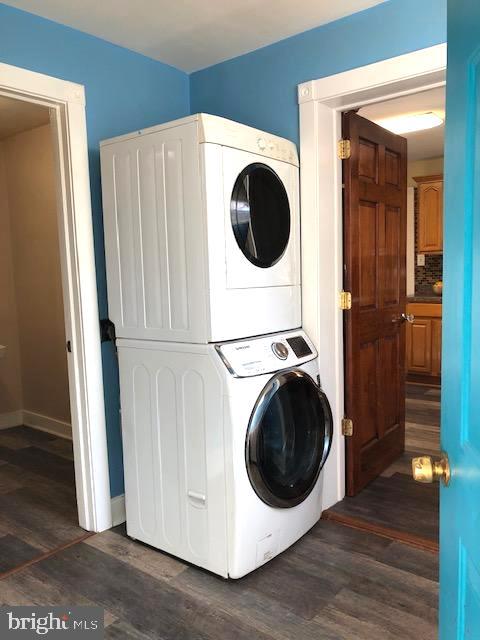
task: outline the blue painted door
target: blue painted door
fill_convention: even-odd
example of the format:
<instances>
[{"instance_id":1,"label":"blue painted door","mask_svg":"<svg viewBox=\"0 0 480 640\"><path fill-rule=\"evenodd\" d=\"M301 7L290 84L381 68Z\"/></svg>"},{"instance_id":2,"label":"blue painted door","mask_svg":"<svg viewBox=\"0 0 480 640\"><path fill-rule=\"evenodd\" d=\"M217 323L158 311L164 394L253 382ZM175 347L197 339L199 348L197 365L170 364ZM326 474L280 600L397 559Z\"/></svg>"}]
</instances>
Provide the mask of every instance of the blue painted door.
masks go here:
<instances>
[{"instance_id":1,"label":"blue painted door","mask_svg":"<svg viewBox=\"0 0 480 640\"><path fill-rule=\"evenodd\" d=\"M447 36L448 44L446 142L445 156L444 261L445 280L443 313L442 418L441 432L442 448L448 453L452 474L451 486L441 488L440 591L440 640L480 639L480 80L480 0L448 0Z\"/></svg>"}]
</instances>

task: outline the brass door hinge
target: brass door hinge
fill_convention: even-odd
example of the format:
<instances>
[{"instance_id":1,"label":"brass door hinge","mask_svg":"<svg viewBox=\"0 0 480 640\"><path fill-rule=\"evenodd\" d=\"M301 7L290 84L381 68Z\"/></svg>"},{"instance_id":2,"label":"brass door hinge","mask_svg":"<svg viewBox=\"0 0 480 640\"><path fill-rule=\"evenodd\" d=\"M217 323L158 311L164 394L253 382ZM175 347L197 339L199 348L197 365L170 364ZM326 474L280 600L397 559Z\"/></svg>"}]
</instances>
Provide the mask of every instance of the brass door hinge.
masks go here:
<instances>
[{"instance_id":1,"label":"brass door hinge","mask_svg":"<svg viewBox=\"0 0 480 640\"><path fill-rule=\"evenodd\" d=\"M353 422L351 419L347 418L343 418L342 421L342 435L350 437L353 436Z\"/></svg>"},{"instance_id":2,"label":"brass door hinge","mask_svg":"<svg viewBox=\"0 0 480 640\"><path fill-rule=\"evenodd\" d=\"M349 159L351 155L351 143L349 139L340 139L337 144L337 150L338 158L342 160Z\"/></svg>"},{"instance_id":3,"label":"brass door hinge","mask_svg":"<svg viewBox=\"0 0 480 640\"><path fill-rule=\"evenodd\" d=\"M350 292L346 291L341 291L339 297L339 305L341 310L350 310L352 306L352 297Z\"/></svg>"}]
</instances>

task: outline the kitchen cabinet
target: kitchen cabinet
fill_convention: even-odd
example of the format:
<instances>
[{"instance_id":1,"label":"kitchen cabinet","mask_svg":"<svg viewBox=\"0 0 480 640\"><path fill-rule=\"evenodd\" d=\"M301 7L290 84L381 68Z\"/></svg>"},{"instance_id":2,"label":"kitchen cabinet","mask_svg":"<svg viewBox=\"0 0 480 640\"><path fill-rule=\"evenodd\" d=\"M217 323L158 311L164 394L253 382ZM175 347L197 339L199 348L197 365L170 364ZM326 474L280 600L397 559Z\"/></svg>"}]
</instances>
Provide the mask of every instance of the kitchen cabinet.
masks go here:
<instances>
[{"instance_id":1,"label":"kitchen cabinet","mask_svg":"<svg viewBox=\"0 0 480 640\"><path fill-rule=\"evenodd\" d=\"M406 312L415 316L413 323L407 323L406 332L406 344L407 352L406 357L407 373L411 379L417 379L423 376L432 379L439 379L441 372L441 343L442 321L442 303L408 303Z\"/></svg>"},{"instance_id":2,"label":"kitchen cabinet","mask_svg":"<svg viewBox=\"0 0 480 640\"><path fill-rule=\"evenodd\" d=\"M413 178L418 183L418 222L417 253L430 254L437 254L443 252L443 176L438 175Z\"/></svg>"}]
</instances>

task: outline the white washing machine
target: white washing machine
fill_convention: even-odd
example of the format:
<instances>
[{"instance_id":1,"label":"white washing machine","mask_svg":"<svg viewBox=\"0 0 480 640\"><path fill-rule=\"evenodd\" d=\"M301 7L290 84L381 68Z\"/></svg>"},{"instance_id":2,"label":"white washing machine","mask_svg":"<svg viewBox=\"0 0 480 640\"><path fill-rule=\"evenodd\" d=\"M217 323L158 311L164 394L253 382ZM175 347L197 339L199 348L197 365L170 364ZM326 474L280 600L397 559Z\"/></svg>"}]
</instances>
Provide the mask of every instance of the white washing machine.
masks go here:
<instances>
[{"instance_id":1,"label":"white washing machine","mask_svg":"<svg viewBox=\"0 0 480 640\"><path fill-rule=\"evenodd\" d=\"M101 162L109 311L119 337L195 343L216 342L301 327L299 193L298 157L295 145L289 141L219 117L198 114L193 116L102 142Z\"/></svg>"},{"instance_id":2,"label":"white washing machine","mask_svg":"<svg viewBox=\"0 0 480 640\"><path fill-rule=\"evenodd\" d=\"M302 330L213 345L180 344L126 340L118 340L121 386L122 424L125 469L127 528L128 535L227 578L239 578L265 563L294 543L318 521L322 510L322 468L328 455L332 438L332 416L327 398L319 387L317 357L314 346Z\"/></svg>"}]
</instances>

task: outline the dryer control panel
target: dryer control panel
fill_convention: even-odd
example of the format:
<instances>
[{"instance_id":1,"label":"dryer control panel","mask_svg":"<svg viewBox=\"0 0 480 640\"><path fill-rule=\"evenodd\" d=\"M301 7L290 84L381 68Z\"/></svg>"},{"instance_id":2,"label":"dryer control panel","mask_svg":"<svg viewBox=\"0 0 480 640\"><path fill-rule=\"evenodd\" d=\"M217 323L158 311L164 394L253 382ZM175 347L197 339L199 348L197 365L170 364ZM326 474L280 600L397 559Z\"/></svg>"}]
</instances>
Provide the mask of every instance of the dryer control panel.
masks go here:
<instances>
[{"instance_id":1,"label":"dryer control panel","mask_svg":"<svg viewBox=\"0 0 480 640\"><path fill-rule=\"evenodd\" d=\"M224 364L232 375L236 377L247 377L260 375L294 367L313 359L318 355L312 342L302 330L297 330L278 334L273 334L249 339L223 343L214 346Z\"/></svg>"}]
</instances>

